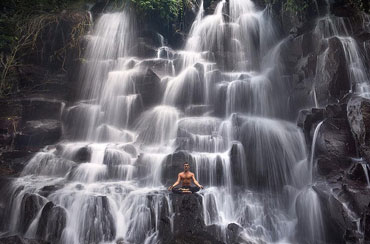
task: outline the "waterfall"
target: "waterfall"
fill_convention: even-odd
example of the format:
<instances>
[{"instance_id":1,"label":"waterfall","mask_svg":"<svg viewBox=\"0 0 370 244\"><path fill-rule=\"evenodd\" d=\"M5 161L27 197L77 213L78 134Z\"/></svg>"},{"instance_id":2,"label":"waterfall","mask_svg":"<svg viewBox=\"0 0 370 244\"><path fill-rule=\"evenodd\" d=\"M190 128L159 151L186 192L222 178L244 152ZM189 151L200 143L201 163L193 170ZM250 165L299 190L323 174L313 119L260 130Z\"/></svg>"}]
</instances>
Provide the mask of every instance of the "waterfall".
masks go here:
<instances>
[{"instance_id":1,"label":"waterfall","mask_svg":"<svg viewBox=\"0 0 370 244\"><path fill-rule=\"evenodd\" d=\"M337 17L330 14L330 4L328 0L326 0L326 4L327 8L324 16L318 19L316 25L314 32L319 37L320 43L327 46L329 38L337 37L341 44L344 53L346 66L348 71L348 78L351 88L350 92L354 92L362 96L368 98L370 89L369 85L370 83L370 77L364 63L364 58L360 51L356 40L350 36L355 32L352 29L351 23L347 23L343 17ZM325 79L326 75L324 67L325 62L327 62L327 53L328 48L318 56L316 74L315 80ZM366 25L366 15L363 13L363 24ZM367 26L363 26L365 30Z\"/></svg>"},{"instance_id":2,"label":"waterfall","mask_svg":"<svg viewBox=\"0 0 370 244\"><path fill-rule=\"evenodd\" d=\"M257 10L251 0L218 1L214 14L206 15L202 3L190 31L184 50L173 50L166 46L162 36L157 52L149 58L139 57L136 42L138 38L135 16L127 9L120 13L103 13L88 36L84 64L81 70L81 96L79 101L65 109L63 116L66 125L64 141L37 154L30 160L19 178L14 181L8 193L9 233L26 233L29 238L39 238L41 222L53 223L48 214L62 220L58 225L51 224L60 234L41 237L55 243L79 244L84 243L114 243L118 242L155 244L159 242L160 218L172 219L173 214L166 182L175 181L178 172L173 172L173 168L177 169L183 165L174 155L179 152L184 153L197 179L205 188L201 192L205 225L219 225L223 241L227 241L226 230L228 224L235 223L241 227L240 239L247 243L298 243L297 230L307 227L308 233L298 232L310 243L323 239L321 214L316 193L310 188L314 147L309 161L303 134L297 126L285 120L282 114L287 103L286 89L280 78L279 55L283 41L275 27L269 9ZM31 221L20 224L24 216L22 208L30 195L37 199L36 213ZM348 52L348 58L358 58Z\"/></svg>"},{"instance_id":3,"label":"waterfall","mask_svg":"<svg viewBox=\"0 0 370 244\"><path fill-rule=\"evenodd\" d=\"M314 131L312 142L311 150L310 163L309 167L311 168L310 172L312 172L314 168L314 159L316 146L318 134L319 134L319 131L323 123L323 121L319 122L321 123L318 123ZM311 182L312 180L312 175L311 177Z\"/></svg>"}]
</instances>

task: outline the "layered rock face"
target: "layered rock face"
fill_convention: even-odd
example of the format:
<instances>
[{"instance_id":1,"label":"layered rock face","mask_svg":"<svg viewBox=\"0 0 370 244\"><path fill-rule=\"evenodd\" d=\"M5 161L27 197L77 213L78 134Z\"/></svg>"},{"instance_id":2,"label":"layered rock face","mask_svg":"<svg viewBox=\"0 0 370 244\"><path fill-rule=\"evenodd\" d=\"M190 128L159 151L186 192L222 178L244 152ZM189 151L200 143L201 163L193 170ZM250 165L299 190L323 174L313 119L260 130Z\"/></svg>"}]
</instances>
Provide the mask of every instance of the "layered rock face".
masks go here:
<instances>
[{"instance_id":1,"label":"layered rock face","mask_svg":"<svg viewBox=\"0 0 370 244\"><path fill-rule=\"evenodd\" d=\"M1 174L2 192L8 196L0 201L1 231L7 232L1 243L162 243L166 244L219 243L262 243L279 242L306 243L358 243L370 241L369 147L370 109L368 79L370 16L358 13L338 2L316 1L303 11L301 18L274 5L258 12L249 1L231 1L206 2L197 15L189 10L184 30L191 30L187 43L183 34L167 33L163 36L154 31L155 25L139 26L125 13L103 14L93 12L98 21L96 28L81 45L86 47L87 62L81 63L82 89L78 102L73 89L77 85L73 61L67 75L54 74L57 86L48 88L57 93L56 100L45 94L1 101ZM185 160L192 165L197 177L207 188L199 194L183 195L169 194L164 188L174 181ZM270 27L270 18L274 19L274 25ZM263 9L265 4L255 2ZM185 46L185 50L173 50ZM293 123L297 119L298 129Z\"/></svg>"},{"instance_id":2,"label":"layered rock face","mask_svg":"<svg viewBox=\"0 0 370 244\"><path fill-rule=\"evenodd\" d=\"M334 240L338 242L356 243L360 240L368 241L367 226L366 220L370 202L369 191L368 160L366 154L367 153L366 132L369 125L366 119L369 113L368 107L370 103L369 99L353 95L344 98L340 103L329 105L324 108L301 111L301 115L299 123L304 129L308 143L312 142L313 157L313 161L317 170L317 181L314 188L319 195L322 203L328 233L335 232L335 235L328 235L329 240ZM316 134L315 140L311 137Z\"/></svg>"}]
</instances>

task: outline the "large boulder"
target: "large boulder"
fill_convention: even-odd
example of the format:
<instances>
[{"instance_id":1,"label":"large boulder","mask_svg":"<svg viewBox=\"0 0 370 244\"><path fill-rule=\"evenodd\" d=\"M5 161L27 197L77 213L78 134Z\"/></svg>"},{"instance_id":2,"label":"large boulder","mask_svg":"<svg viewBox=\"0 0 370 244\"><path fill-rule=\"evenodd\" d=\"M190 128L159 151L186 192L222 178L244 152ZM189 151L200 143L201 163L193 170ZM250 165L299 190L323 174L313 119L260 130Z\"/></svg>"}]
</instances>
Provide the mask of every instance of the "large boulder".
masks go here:
<instances>
[{"instance_id":1,"label":"large boulder","mask_svg":"<svg viewBox=\"0 0 370 244\"><path fill-rule=\"evenodd\" d=\"M21 205L21 211L20 215L21 219L20 222L21 224L20 229L22 233L26 233L26 232L34 218L35 218L39 211L45 203L46 199L38 195L34 194L30 194L26 193L23 197Z\"/></svg>"},{"instance_id":2,"label":"large boulder","mask_svg":"<svg viewBox=\"0 0 370 244\"><path fill-rule=\"evenodd\" d=\"M370 100L360 97L353 97L348 101L347 108L347 112L348 120L350 127L352 133L355 139L357 144L360 151L361 156L365 158L367 162L370 162Z\"/></svg>"},{"instance_id":3,"label":"large boulder","mask_svg":"<svg viewBox=\"0 0 370 244\"><path fill-rule=\"evenodd\" d=\"M208 232L204 222L202 202L202 197L198 194L171 194L170 197L171 202L174 213L173 226L173 238L169 240L168 239L162 243L169 244L193 244L206 243L212 244L220 244L224 243L218 240L217 240L215 236Z\"/></svg>"},{"instance_id":4,"label":"large boulder","mask_svg":"<svg viewBox=\"0 0 370 244\"><path fill-rule=\"evenodd\" d=\"M326 241L332 243L357 243L357 240L363 238L358 230L359 223L363 223L364 228L369 228L365 225L366 219L366 212L370 203L369 190L357 189L356 185L339 184L340 180L334 182L334 179L329 182L320 182L316 184L313 187L317 194L321 203L321 210L325 227L326 237Z\"/></svg>"},{"instance_id":5,"label":"large boulder","mask_svg":"<svg viewBox=\"0 0 370 244\"><path fill-rule=\"evenodd\" d=\"M195 233L199 230L202 230L205 226L203 214L202 197L198 194L172 194L170 199L172 204L173 210L175 214L174 219L174 235L188 234L191 235Z\"/></svg>"},{"instance_id":6,"label":"large boulder","mask_svg":"<svg viewBox=\"0 0 370 244\"><path fill-rule=\"evenodd\" d=\"M51 241L49 242L54 243L59 243L60 239L66 224L67 214L63 207L58 206L51 202L48 202L43 208L39 221L36 233L37 237L43 240Z\"/></svg>"},{"instance_id":7,"label":"large boulder","mask_svg":"<svg viewBox=\"0 0 370 244\"><path fill-rule=\"evenodd\" d=\"M75 154L73 155L72 160L78 163L85 163L90 161L92 153L91 148L87 147L89 146L84 146L77 150Z\"/></svg>"},{"instance_id":8,"label":"large boulder","mask_svg":"<svg viewBox=\"0 0 370 244\"><path fill-rule=\"evenodd\" d=\"M319 158L317 162L319 173L323 174L327 174L332 171L336 171L341 169L345 169L349 167L351 163L350 157L356 157L356 150L355 143L352 137L348 123L347 119L329 118L324 120L318 132L316 143L316 148L314 156Z\"/></svg>"},{"instance_id":9,"label":"large boulder","mask_svg":"<svg viewBox=\"0 0 370 244\"><path fill-rule=\"evenodd\" d=\"M83 225L81 226L82 232L79 238L85 241L85 243L92 243L109 242L113 240L116 234L116 228L114 222L114 218L110 212L109 199L105 196L95 196L88 200L88 204L86 207L86 215L81 223Z\"/></svg>"},{"instance_id":10,"label":"large boulder","mask_svg":"<svg viewBox=\"0 0 370 244\"><path fill-rule=\"evenodd\" d=\"M28 148L33 149L31 148L37 149L45 145L56 143L60 139L62 132L62 126L60 121L56 120L46 119L41 120L35 120L27 121L21 129L21 131L17 133L15 140L15 144L17 148Z\"/></svg>"},{"instance_id":11,"label":"large boulder","mask_svg":"<svg viewBox=\"0 0 370 244\"><path fill-rule=\"evenodd\" d=\"M60 119L61 114L64 103L63 101L57 100L45 99L41 97L39 98L31 98L23 99L21 100L22 108L22 121L33 120L52 119L56 120Z\"/></svg>"},{"instance_id":12,"label":"large boulder","mask_svg":"<svg viewBox=\"0 0 370 244\"><path fill-rule=\"evenodd\" d=\"M30 151L20 150L8 150L10 151L5 151L0 153L0 175L3 176L16 175L20 173L28 162L32 157L34 153Z\"/></svg>"},{"instance_id":13,"label":"large boulder","mask_svg":"<svg viewBox=\"0 0 370 244\"><path fill-rule=\"evenodd\" d=\"M161 86L159 77L150 69L146 69L141 72L140 73L135 79L135 87L137 90L141 95L143 103L144 106L148 107L153 105L160 101L161 95Z\"/></svg>"},{"instance_id":14,"label":"large boulder","mask_svg":"<svg viewBox=\"0 0 370 244\"><path fill-rule=\"evenodd\" d=\"M343 48L342 41L337 37L333 37L328 40L328 47L326 51L320 55L324 55L324 63L317 63L323 71L316 76L316 80L315 84L318 101L323 101L330 98L341 99L351 88L351 82L349 79L345 52Z\"/></svg>"},{"instance_id":15,"label":"large boulder","mask_svg":"<svg viewBox=\"0 0 370 244\"><path fill-rule=\"evenodd\" d=\"M0 238L0 244L50 244L52 243L41 240L36 240L28 239L21 237L17 235L18 236L14 236L4 237Z\"/></svg>"},{"instance_id":16,"label":"large boulder","mask_svg":"<svg viewBox=\"0 0 370 244\"><path fill-rule=\"evenodd\" d=\"M191 167L193 164L193 159L191 155L186 151L179 151L174 153L167 156L163 162L161 177L162 175L162 183L165 185L169 185L174 183L177 179L177 177L178 173L183 171L183 166L184 162L189 162Z\"/></svg>"}]
</instances>

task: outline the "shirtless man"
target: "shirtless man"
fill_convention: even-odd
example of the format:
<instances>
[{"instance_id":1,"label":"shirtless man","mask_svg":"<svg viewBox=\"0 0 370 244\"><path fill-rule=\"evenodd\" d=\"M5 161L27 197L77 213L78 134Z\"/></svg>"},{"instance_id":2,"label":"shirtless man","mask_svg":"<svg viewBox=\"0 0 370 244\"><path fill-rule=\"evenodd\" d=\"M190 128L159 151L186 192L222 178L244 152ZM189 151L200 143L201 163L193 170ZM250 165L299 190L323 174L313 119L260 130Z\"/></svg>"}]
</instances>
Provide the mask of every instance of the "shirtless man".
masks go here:
<instances>
[{"instance_id":1,"label":"shirtless man","mask_svg":"<svg viewBox=\"0 0 370 244\"><path fill-rule=\"evenodd\" d=\"M193 193L199 191L199 189L203 189L203 186L199 184L197 180L195 178L194 173L193 173L189 171L190 167L189 163L185 161L184 166L184 171L178 174L178 178L176 182L171 186L167 189L170 190L172 190L172 192L177 193ZM175 188L175 186L179 185L182 181L182 187L180 188ZM191 184L192 180L196 186L197 187L192 187Z\"/></svg>"}]
</instances>

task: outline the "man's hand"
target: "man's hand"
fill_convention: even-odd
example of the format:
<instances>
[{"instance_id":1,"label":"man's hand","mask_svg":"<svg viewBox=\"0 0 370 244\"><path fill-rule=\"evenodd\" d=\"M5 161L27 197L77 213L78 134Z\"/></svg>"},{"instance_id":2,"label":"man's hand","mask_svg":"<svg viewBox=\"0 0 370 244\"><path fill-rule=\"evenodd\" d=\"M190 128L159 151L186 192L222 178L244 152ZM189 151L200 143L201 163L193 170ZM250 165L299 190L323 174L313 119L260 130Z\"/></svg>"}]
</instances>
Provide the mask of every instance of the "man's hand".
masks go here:
<instances>
[{"instance_id":1,"label":"man's hand","mask_svg":"<svg viewBox=\"0 0 370 244\"><path fill-rule=\"evenodd\" d=\"M168 190L171 191L174 187L172 184L169 188L168 186Z\"/></svg>"},{"instance_id":2,"label":"man's hand","mask_svg":"<svg viewBox=\"0 0 370 244\"><path fill-rule=\"evenodd\" d=\"M200 190L201 189L203 189L205 188L201 185L199 185Z\"/></svg>"}]
</instances>

